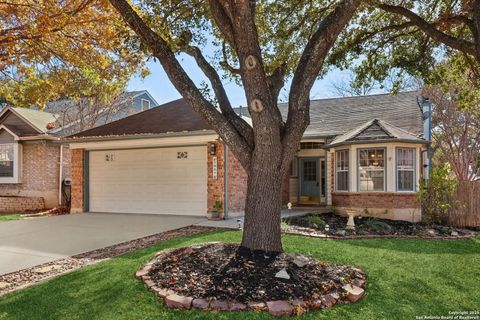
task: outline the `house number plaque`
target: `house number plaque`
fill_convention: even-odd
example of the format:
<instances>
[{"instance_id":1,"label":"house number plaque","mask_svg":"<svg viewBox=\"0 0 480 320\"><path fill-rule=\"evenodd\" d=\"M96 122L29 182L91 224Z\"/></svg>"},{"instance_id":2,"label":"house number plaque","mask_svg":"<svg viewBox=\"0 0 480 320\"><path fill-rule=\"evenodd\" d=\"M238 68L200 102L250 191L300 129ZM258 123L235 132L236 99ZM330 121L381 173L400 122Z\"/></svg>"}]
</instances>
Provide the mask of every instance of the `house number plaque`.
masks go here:
<instances>
[{"instance_id":1,"label":"house number plaque","mask_svg":"<svg viewBox=\"0 0 480 320\"><path fill-rule=\"evenodd\" d=\"M218 169L217 162L217 157L213 157L212 174L214 179L217 179L217 173Z\"/></svg>"}]
</instances>

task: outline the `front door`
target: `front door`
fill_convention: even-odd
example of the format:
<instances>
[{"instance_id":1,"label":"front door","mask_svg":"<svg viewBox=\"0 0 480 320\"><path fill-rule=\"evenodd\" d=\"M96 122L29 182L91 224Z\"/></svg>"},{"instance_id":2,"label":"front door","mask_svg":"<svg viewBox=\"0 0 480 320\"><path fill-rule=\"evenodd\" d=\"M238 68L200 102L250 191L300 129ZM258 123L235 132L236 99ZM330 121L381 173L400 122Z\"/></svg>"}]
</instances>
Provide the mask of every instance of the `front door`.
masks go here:
<instances>
[{"instance_id":1,"label":"front door","mask_svg":"<svg viewBox=\"0 0 480 320\"><path fill-rule=\"evenodd\" d=\"M319 165L319 158L300 158L300 175L301 179L300 186L300 202L306 204L318 204L320 201L320 188Z\"/></svg>"}]
</instances>

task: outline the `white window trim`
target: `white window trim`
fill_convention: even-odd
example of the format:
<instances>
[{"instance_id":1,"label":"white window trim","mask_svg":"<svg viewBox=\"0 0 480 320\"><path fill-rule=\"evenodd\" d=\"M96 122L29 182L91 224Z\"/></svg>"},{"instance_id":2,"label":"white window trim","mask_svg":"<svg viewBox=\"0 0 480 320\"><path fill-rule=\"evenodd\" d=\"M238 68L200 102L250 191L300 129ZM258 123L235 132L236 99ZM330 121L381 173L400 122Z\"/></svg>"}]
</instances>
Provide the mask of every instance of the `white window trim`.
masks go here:
<instances>
[{"instance_id":1,"label":"white window trim","mask_svg":"<svg viewBox=\"0 0 480 320\"><path fill-rule=\"evenodd\" d=\"M14 161L13 166L13 177L0 177L0 184L11 184L20 183L21 178L21 174L22 152L22 145L16 141L12 143L13 145Z\"/></svg>"},{"instance_id":2,"label":"white window trim","mask_svg":"<svg viewBox=\"0 0 480 320\"><path fill-rule=\"evenodd\" d=\"M298 164L299 160L297 156L294 156L293 160L292 160L289 172L289 177L292 178L298 178L299 176Z\"/></svg>"},{"instance_id":3,"label":"white window trim","mask_svg":"<svg viewBox=\"0 0 480 320\"><path fill-rule=\"evenodd\" d=\"M357 172L356 176L357 180L357 191L360 192L368 193L381 192L386 192L387 190L387 174L388 176L387 169L387 148L385 147L368 147L366 148L358 148L357 151L357 161L356 168ZM384 159L383 164L384 162L383 171L383 190L361 190L360 185L361 187L360 170L360 152L366 150L383 150ZM375 170L378 171L382 171L380 170Z\"/></svg>"},{"instance_id":4,"label":"white window trim","mask_svg":"<svg viewBox=\"0 0 480 320\"><path fill-rule=\"evenodd\" d=\"M417 177L416 169L417 163L416 148L410 147L396 147L395 150L395 170L394 174L395 184L395 191L399 193L415 193L417 190L416 175ZM411 171L413 171L413 190L399 190L398 185L398 150L400 149L408 149L413 150L413 167ZM406 170L401 170L404 171L408 171Z\"/></svg>"},{"instance_id":5,"label":"white window trim","mask_svg":"<svg viewBox=\"0 0 480 320\"><path fill-rule=\"evenodd\" d=\"M141 101L141 109L142 111L149 110L151 108L151 104L149 100L145 99L142 98ZM146 109L143 108L143 103L144 101L148 102L148 108Z\"/></svg>"},{"instance_id":6,"label":"white window trim","mask_svg":"<svg viewBox=\"0 0 480 320\"><path fill-rule=\"evenodd\" d=\"M334 169L335 167L335 191L338 192L349 192L350 190L350 157L351 157L349 149L343 149L341 150L335 150L334 157L335 155ZM348 156L348 160L347 162L348 166L348 170L338 170L337 161L338 158L337 155L340 152L347 152ZM338 177L337 173L339 172L347 172L347 189L345 190L339 190L338 187Z\"/></svg>"}]
</instances>

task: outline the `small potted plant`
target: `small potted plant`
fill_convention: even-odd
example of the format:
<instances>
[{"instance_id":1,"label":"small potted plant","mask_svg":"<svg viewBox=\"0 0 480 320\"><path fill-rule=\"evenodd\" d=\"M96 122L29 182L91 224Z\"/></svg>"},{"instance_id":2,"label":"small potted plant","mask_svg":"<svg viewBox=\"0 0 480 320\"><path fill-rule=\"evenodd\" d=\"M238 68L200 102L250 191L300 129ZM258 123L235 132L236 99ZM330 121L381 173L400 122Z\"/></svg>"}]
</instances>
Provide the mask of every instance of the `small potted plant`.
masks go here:
<instances>
[{"instance_id":1,"label":"small potted plant","mask_svg":"<svg viewBox=\"0 0 480 320\"><path fill-rule=\"evenodd\" d=\"M222 201L218 200L215 203L214 208L215 209L209 212L210 216L211 219L215 220L220 218L220 215L222 211Z\"/></svg>"}]
</instances>

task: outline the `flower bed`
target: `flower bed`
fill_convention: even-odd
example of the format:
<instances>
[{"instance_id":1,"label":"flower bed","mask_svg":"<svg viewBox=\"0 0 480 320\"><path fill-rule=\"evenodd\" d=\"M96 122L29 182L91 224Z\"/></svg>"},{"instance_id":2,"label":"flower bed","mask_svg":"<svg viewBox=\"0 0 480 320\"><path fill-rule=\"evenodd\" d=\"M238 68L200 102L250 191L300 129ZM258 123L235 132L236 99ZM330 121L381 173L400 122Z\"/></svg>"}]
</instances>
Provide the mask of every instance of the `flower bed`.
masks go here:
<instances>
[{"instance_id":1,"label":"flower bed","mask_svg":"<svg viewBox=\"0 0 480 320\"><path fill-rule=\"evenodd\" d=\"M289 233L316 236L320 237L349 238L395 237L405 237L409 238L414 237L444 239L457 239L475 236L480 236L480 229L467 229L438 225L432 225L424 223L415 223L397 220L390 220L373 217L366 217L358 216L354 218L355 228L351 229L347 228L347 224L348 218L331 213L327 213L315 214L311 213L303 216L294 216L283 219L282 228L284 232Z\"/></svg>"},{"instance_id":2,"label":"flower bed","mask_svg":"<svg viewBox=\"0 0 480 320\"><path fill-rule=\"evenodd\" d=\"M166 305L172 308L224 311L267 310L274 316L301 314L307 311L333 306L338 303L355 302L363 297L366 277L363 271L354 267L324 263L307 256L284 253L280 254L252 253L233 244L210 243L178 249L163 251L152 261L136 273L137 277L143 280L147 287L164 300Z\"/></svg>"}]
</instances>

